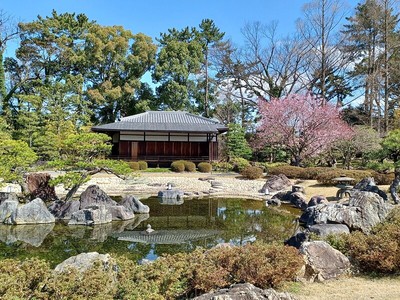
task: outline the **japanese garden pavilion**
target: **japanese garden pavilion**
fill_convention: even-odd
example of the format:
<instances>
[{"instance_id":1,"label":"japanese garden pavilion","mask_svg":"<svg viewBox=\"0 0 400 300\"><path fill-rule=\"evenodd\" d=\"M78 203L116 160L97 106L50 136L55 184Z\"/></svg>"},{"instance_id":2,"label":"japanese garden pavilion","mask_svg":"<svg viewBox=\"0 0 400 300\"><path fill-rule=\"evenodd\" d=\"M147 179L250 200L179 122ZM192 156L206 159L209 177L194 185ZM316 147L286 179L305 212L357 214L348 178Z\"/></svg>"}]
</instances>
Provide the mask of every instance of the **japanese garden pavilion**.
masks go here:
<instances>
[{"instance_id":1,"label":"japanese garden pavilion","mask_svg":"<svg viewBox=\"0 0 400 300\"><path fill-rule=\"evenodd\" d=\"M121 120L116 122L92 127L93 132L106 133L112 137L113 148L111 157L135 161L144 160L150 163L165 163L180 159L189 160L195 162L218 160L218 135L227 131L228 128L216 120L195 115L187 112L179 111L147 111L147 112L122 118Z\"/></svg>"}]
</instances>

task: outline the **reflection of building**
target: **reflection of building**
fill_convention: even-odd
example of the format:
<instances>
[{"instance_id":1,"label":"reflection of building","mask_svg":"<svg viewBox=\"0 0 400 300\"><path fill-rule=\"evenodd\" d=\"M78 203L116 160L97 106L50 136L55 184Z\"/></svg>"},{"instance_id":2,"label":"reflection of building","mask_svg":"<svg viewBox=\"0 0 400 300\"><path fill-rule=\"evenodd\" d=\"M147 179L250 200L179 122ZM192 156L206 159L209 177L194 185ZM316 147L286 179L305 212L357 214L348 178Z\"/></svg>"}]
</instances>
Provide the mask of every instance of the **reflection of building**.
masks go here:
<instances>
[{"instance_id":1,"label":"reflection of building","mask_svg":"<svg viewBox=\"0 0 400 300\"><path fill-rule=\"evenodd\" d=\"M144 234L143 232L133 231L126 231L113 235L120 240L134 242L150 244L180 244L192 241L214 236L220 232L217 230L156 230L149 234Z\"/></svg>"},{"instance_id":2,"label":"reflection of building","mask_svg":"<svg viewBox=\"0 0 400 300\"><path fill-rule=\"evenodd\" d=\"M118 122L111 123L92 127L92 131L106 133L112 137L113 149L113 156L119 158L133 160L144 160L150 163L155 163L170 162L181 159L189 160L194 162L218 160L218 145L217 136L221 133L225 132L229 129L222 124L215 120L206 118L181 111L149 111L147 112L123 118Z\"/></svg>"}]
</instances>

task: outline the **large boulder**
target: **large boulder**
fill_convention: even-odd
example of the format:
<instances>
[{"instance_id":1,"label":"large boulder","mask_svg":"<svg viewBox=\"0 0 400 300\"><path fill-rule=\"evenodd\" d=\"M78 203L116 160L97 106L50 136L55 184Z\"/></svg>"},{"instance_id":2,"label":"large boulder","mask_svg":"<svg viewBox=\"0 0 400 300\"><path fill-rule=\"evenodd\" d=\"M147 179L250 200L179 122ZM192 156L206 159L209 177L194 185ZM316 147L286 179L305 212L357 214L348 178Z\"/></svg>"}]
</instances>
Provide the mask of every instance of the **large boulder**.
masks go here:
<instances>
[{"instance_id":1,"label":"large boulder","mask_svg":"<svg viewBox=\"0 0 400 300\"><path fill-rule=\"evenodd\" d=\"M376 193L380 196L386 201L387 201L388 197L386 193L378 188L376 185L373 177L368 177L363 179L352 188L361 191L366 191Z\"/></svg>"},{"instance_id":2,"label":"large boulder","mask_svg":"<svg viewBox=\"0 0 400 300\"><path fill-rule=\"evenodd\" d=\"M71 200L67 201L57 200L59 201L54 201L48 208L50 212L54 215L56 219L70 219L73 213L77 212L80 208L80 202L76 200Z\"/></svg>"},{"instance_id":3,"label":"large boulder","mask_svg":"<svg viewBox=\"0 0 400 300\"><path fill-rule=\"evenodd\" d=\"M115 205L117 206L111 206L107 208L111 214L112 216L112 220L129 220L134 218L134 214L133 211L130 210L124 206L120 205Z\"/></svg>"},{"instance_id":4,"label":"large boulder","mask_svg":"<svg viewBox=\"0 0 400 300\"><path fill-rule=\"evenodd\" d=\"M112 221L112 215L108 209L103 205L93 205L80 210L72 214L68 225L92 225L103 224L108 223Z\"/></svg>"},{"instance_id":5,"label":"large boulder","mask_svg":"<svg viewBox=\"0 0 400 300\"><path fill-rule=\"evenodd\" d=\"M101 190L99 186L95 185L90 185L80 196L80 209L83 209L90 206L97 205L103 205L106 207L114 206L118 205L118 203L110 198L103 190Z\"/></svg>"},{"instance_id":6,"label":"large boulder","mask_svg":"<svg viewBox=\"0 0 400 300\"><path fill-rule=\"evenodd\" d=\"M308 231L306 230L304 231L300 231L295 233L293 236L286 240L284 242L285 245L291 246L296 248L299 249L304 242L310 241L310 235Z\"/></svg>"},{"instance_id":7,"label":"large boulder","mask_svg":"<svg viewBox=\"0 0 400 300\"><path fill-rule=\"evenodd\" d=\"M317 224L310 226L308 229L308 231L322 237L325 237L329 235L336 234L349 234L350 232L349 228L344 224Z\"/></svg>"},{"instance_id":8,"label":"large boulder","mask_svg":"<svg viewBox=\"0 0 400 300\"><path fill-rule=\"evenodd\" d=\"M118 270L116 265L109 254L100 254L96 252L90 252L88 253L82 253L75 256L70 257L59 264L55 267L54 271L57 273L69 272L68 271L71 267L83 273L92 268L96 263L100 263L103 268L103 270L107 271L111 269L112 270Z\"/></svg>"},{"instance_id":9,"label":"large boulder","mask_svg":"<svg viewBox=\"0 0 400 300\"><path fill-rule=\"evenodd\" d=\"M290 203L296 207L301 209L304 210L307 208L308 202L306 197L304 193L300 192L292 192L289 197L290 201Z\"/></svg>"},{"instance_id":10,"label":"large boulder","mask_svg":"<svg viewBox=\"0 0 400 300\"><path fill-rule=\"evenodd\" d=\"M27 186L31 199L40 198L44 201L50 201L57 200L58 198L55 192L55 188L49 184L51 178L50 174L46 173L32 173L27 175L26 180Z\"/></svg>"},{"instance_id":11,"label":"large boulder","mask_svg":"<svg viewBox=\"0 0 400 300\"><path fill-rule=\"evenodd\" d=\"M134 218L134 214L137 210L143 213L149 213L149 207L144 205L133 197L126 200L125 199L119 204L113 200L102 190L96 185L90 185L81 195L79 201L74 200L64 201L54 201L48 208L57 219L74 219L68 224L83 224L88 225L108 223L108 215L111 215L112 220L128 220ZM107 212L103 213L103 207Z\"/></svg>"},{"instance_id":12,"label":"large boulder","mask_svg":"<svg viewBox=\"0 0 400 300\"><path fill-rule=\"evenodd\" d=\"M263 289L256 287L252 284L248 283L242 283L238 284L234 284L228 288L225 288L202 295L194 298L194 299L199 300L259 300L263 299L278 300L295 300L296 298L290 294L286 292L277 292L273 289Z\"/></svg>"},{"instance_id":13,"label":"large boulder","mask_svg":"<svg viewBox=\"0 0 400 300\"><path fill-rule=\"evenodd\" d=\"M184 196L184 192L181 190L177 190L173 189L175 190L162 190L158 192L158 197L164 199L175 199L179 200L183 198Z\"/></svg>"},{"instance_id":14,"label":"large boulder","mask_svg":"<svg viewBox=\"0 0 400 300\"><path fill-rule=\"evenodd\" d=\"M270 192L268 193L275 192L276 192L284 190L291 190L292 183L291 182L284 174L280 174L278 175L273 175L269 177L268 178L266 182L262 188L260 192L263 193Z\"/></svg>"},{"instance_id":15,"label":"large boulder","mask_svg":"<svg viewBox=\"0 0 400 300\"><path fill-rule=\"evenodd\" d=\"M351 265L348 258L343 254L329 245L329 244L323 241L315 241L311 242L304 242L300 248L300 252L303 254L306 263L304 273L300 276L309 282L320 282L331 279L336 278L341 275L350 273Z\"/></svg>"},{"instance_id":16,"label":"large boulder","mask_svg":"<svg viewBox=\"0 0 400 300\"><path fill-rule=\"evenodd\" d=\"M131 195L126 195L120 203L120 205L121 205L128 209L128 211L132 211L134 213L143 214L147 214L151 211L150 210L149 206L143 204L140 200L135 197Z\"/></svg>"},{"instance_id":17,"label":"large boulder","mask_svg":"<svg viewBox=\"0 0 400 300\"><path fill-rule=\"evenodd\" d=\"M370 192L355 191L349 199L349 204L347 205L335 203L322 204L312 207L308 207L300 218L300 221L308 225L332 223L345 224L352 230L361 230L367 234L371 228L384 220L393 206L385 202L378 194Z\"/></svg>"},{"instance_id":18,"label":"large boulder","mask_svg":"<svg viewBox=\"0 0 400 300\"><path fill-rule=\"evenodd\" d=\"M6 221L7 224L33 224L52 223L56 222L54 216L50 213L45 204L40 198L37 198L26 204L18 206L17 208Z\"/></svg>"},{"instance_id":19,"label":"large boulder","mask_svg":"<svg viewBox=\"0 0 400 300\"><path fill-rule=\"evenodd\" d=\"M315 206L320 204L324 204L329 203L329 202L325 196L321 195L316 195L311 197L307 204L308 207Z\"/></svg>"}]
</instances>

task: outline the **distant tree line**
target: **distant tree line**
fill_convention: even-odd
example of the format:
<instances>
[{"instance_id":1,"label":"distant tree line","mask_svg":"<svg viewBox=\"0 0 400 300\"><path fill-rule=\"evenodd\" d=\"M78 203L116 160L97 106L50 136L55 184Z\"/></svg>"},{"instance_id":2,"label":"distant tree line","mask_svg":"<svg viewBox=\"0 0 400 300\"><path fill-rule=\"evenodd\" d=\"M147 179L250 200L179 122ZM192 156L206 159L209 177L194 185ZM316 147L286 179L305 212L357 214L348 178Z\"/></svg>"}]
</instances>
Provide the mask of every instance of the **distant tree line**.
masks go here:
<instances>
[{"instance_id":1,"label":"distant tree line","mask_svg":"<svg viewBox=\"0 0 400 300\"><path fill-rule=\"evenodd\" d=\"M15 24L5 11L0 14L0 113L5 130L14 139L25 141L40 158L47 160L61 157L64 142L70 134L76 134L94 124L112 122L122 117L148 110L184 110L208 117L214 117L226 124L240 124L248 135L255 132L260 117L259 103L285 98L293 94L311 95L339 108L345 120L351 125L363 125L375 129L381 137L393 129L399 128L400 62L400 38L397 0L363 0L354 8L347 7L343 0L313 0L303 5L303 15L297 22L296 31L285 36L279 34L278 24L274 21L267 23L256 22L243 24L243 46L225 38L224 32L210 19L204 19L197 27L171 28L154 40L143 33L134 33L120 26L103 26L83 14L51 12L49 16L38 18L30 22ZM14 56L3 57L11 38L19 42ZM152 82L148 82L143 78L151 78Z\"/></svg>"}]
</instances>

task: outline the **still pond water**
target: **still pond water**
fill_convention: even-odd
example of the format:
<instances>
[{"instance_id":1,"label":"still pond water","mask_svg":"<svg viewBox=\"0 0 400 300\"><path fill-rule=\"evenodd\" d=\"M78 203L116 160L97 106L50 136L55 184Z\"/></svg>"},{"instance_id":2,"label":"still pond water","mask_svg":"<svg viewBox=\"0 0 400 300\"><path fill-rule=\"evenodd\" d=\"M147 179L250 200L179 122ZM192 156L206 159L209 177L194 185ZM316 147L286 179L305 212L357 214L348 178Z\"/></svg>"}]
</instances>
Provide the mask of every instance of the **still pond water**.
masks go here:
<instances>
[{"instance_id":1,"label":"still pond water","mask_svg":"<svg viewBox=\"0 0 400 300\"><path fill-rule=\"evenodd\" d=\"M7 258L15 258L38 257L48 260L53 266L71 256L84 252L96 251L100 253L123 254L135 260L148 259L152 260L164 253L189 252L199 246L209 248L224 242L240 245L255 240L261 240L266 242L281 241L293 235L297 225L295 221L299 214L298 210L287 207L283 207L280 211L265 206L264 201L257 201L238 199L198 199L186 200L179 203L161 203L159 198L150 198L141 201L150 207L150 215L137 215L132 221L116 222L92 227L82 226L67 226L63 223L39 225L22 225L14 226L0 225L0 259ZM148 235L144 233L149 223L155 231Z\"/></svg>"}]
</instances>

